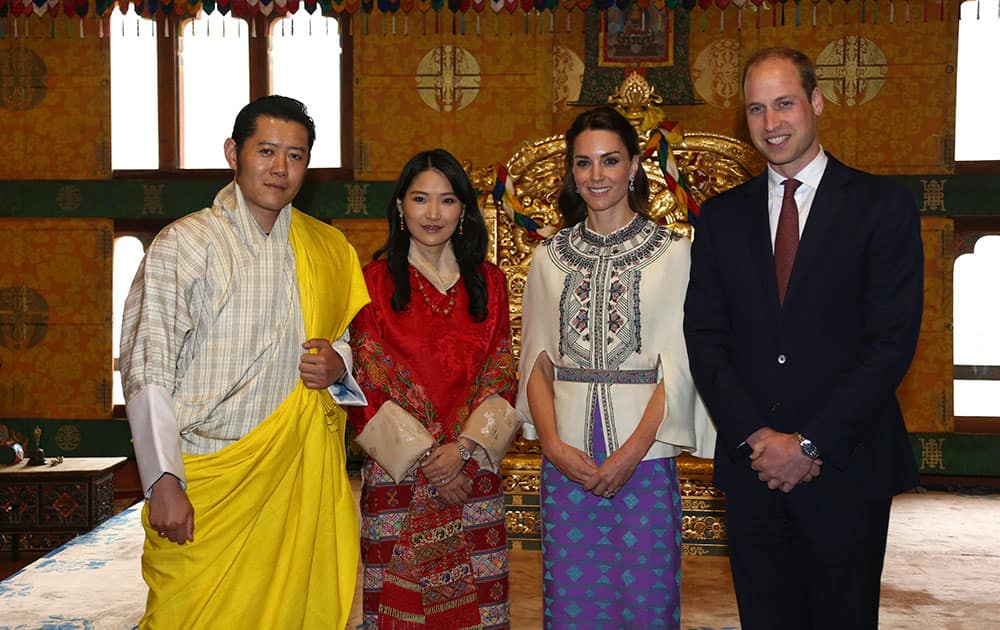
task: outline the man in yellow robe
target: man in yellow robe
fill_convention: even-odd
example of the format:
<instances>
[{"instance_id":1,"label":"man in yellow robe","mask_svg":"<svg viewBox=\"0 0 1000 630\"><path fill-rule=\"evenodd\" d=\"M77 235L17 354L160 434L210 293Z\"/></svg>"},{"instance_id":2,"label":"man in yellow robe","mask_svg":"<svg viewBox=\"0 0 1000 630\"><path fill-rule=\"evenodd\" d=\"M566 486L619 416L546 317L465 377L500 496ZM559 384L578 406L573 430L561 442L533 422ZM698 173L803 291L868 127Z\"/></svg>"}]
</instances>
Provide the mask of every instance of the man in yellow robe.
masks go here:
<instances>
[{"instance_id":1,"label":"man in yellow robe","mask_svg":"<svg viewBox=\"0 0 1000 630\"><path fill-rule=\"evenodd\" d=\"M294 209L291 203L303 184L316 129L301 102L273 95L250 103L238 115L224 154L236 177L218 193L212 206L182 218L164 229L150 246L125 304L120 365L140 476L147 499L142 518L146 531L142 574L150 589L141 628L267 628L344 627L351 606L358 559L356 510L345 470L344 412L338 404L365 404L350 371L350 349L346 342L347 324L369 300L355 251L338 230Z\"/></svg>"}]
</instances>

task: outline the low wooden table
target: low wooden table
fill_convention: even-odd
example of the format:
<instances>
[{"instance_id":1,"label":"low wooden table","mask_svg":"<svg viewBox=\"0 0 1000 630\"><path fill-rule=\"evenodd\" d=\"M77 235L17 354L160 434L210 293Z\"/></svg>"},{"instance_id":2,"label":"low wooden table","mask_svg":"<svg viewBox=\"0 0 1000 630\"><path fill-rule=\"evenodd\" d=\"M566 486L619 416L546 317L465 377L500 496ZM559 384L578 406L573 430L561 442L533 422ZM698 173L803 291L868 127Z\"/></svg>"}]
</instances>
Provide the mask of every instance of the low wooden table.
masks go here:
<instances>
[{"instance_id":1,"label":"low wooden table","mask_svg":"<svg viewBox=\"0 0 1000 630\"><path fill-rule=\"evenodd\" d=\"M60 463L53 465L55 458L49 458L49 463L39 466L27 466L27 459L19 463L0 467L0 551L9 551L16 558L19 552L45 552L55 548L79 534L89 531L112 516L114 512L114 496L113 473L128 461L123 457L100 457L96 458L66 458Z\"/></svg>"}]
</instances>

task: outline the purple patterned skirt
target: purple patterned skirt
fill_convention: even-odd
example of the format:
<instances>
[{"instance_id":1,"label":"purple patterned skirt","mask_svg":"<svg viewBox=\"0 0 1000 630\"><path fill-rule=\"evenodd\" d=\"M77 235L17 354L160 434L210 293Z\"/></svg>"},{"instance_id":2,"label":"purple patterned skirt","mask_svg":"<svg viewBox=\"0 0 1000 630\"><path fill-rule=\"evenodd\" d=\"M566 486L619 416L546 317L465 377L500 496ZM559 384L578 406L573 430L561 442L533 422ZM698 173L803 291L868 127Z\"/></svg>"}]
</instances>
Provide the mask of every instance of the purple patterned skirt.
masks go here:
<instances>
[{"instance_id":1,"label":"purple patterned skirt","mask_svg":"<svg viewBox=\"0 0 1000 630\"><path fill-rule=\"evenodd\" d=\"M627 483L610 500L595 496L567 478L543 457L541 485L544 627L551 630L615 630L657 628L677 629L680 625L681 509L675 459L667 458L641 462ZM607 457L599 416L595 417L593 437L596 463L601 464Z\"/></svg>"}]
</instances>

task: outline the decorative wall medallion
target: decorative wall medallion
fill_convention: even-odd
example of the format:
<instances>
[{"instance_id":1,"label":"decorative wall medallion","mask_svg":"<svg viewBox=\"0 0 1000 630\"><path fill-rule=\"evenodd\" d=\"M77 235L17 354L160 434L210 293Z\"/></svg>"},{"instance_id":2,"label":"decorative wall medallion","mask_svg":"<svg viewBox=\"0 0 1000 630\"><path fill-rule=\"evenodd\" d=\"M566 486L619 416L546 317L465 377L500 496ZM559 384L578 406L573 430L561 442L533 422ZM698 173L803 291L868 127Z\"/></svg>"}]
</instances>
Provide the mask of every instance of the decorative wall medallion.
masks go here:
<instances>
[{"instance_id":1,"label":"decorative wall medallion","mask_svg":"<svg viewBox=\"0 0 1000 630\"><path fill-rule=\"evenodd\" d=\"M578 101L580 94L584 71L584 62L575 52L563 46L555 46L553 53L553 112L563 111L569 108L569 104Z\"/></svg>"},{"instance_id":2,"label":"decorative wall medallion","mask_svg":"<svg viewBox=\"0 0 1000 630\"><path fill-rule=\"evenodd\" d=\"M817 74L820 88L826 100L838 104L842 102L848 106L860 105L873 99L884 84L888 69L885 53L872 40L854 36L846 36L828 44L816 59Z\"/></svg>"},{"instance_id":3,"label":"decorative wall medallion","mask_svg":"<svg viewBox=\"0 0 1000 630\"><path fill-rule=\"evenodd\" d=\"M48 328L49 306L43 296L32 288L21 286L0 288L0 346L16 350L27 349L36 346L45 338Z\"/></svg>"},{"instance_id":4,"label":"decorative wall medallion","mask_svg":"<svg viewBox=\"0 0 1000 630\"><path fill-rule=\"evenodd\" d=\"M697 95L713 106L726 109L731 108L740 96L740 76L741 72L740 45L736 39L725 38L714 41L703 49L695 58L691 71L693 85Z\"/></svg>"},{"instance_id":5,"label":"decorative wall medallion","mask_svg":"<svg viewBox=\"0 0 1000 630\"><path fill-rule=\"evenodd\" d=\"M0 53L0 107L16 111L32 109L41 103L47 92L47 68L40 56L31 49L21 46L14 46Z\"/></svg>"},{"instance_id":6,"label":"decorative wall medallion","mask_svg":"<svg viewBox=\"0 0 1000 630\"><path fill-rule=\"evenodd\" d=\"M56 194L56 203L61 212L74 212L79 210L82 199L82 195L79 186L73 185L63 185L58 188Z\"/></svg>"},{"instance_id":7,"label":"decorative wall medallion","mask_svg":"<svg viewBox=\"0 0 1000 630\"><path fill-rule=\"evenodd\" d=\"M74 451L79 447L81 440L81 435L79 429L73 425L66 424L59 427L55 434L55 441L57 446L64 452L70 452Z\"/></svg>"},{"instance_id":8,"label":"decorative wall medallion","mask_svg":"<svg viewBox=\"0 0 1000 630\"><path fill-rule=\"evenodd\" d=\"M460 110L471 104L478 94L480 83L480 67L474 56L468 51L462 48L449 45L445 45L429 51L418 64L415 78L417 91L423 101L434 110L447 112Z\"/></svg>"}]
</instances>

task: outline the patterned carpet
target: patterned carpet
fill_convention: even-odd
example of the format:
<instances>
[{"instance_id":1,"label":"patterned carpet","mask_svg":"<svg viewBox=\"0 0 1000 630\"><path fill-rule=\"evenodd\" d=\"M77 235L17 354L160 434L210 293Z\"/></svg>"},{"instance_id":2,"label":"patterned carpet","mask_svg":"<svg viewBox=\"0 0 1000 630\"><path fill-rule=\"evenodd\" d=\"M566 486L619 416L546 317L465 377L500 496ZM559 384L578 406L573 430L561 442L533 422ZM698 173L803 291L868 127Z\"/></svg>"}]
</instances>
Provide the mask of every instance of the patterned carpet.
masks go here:
<instances>
[{"instance_id":1,"label":"patterned carpet","mask_svg":"<svg viewBox=\"0 0 1000 630\"><path fill-rule=\"evenodd\" d=\"M141 578L140 563L143 535L140 517L142 504L136 504L104 523L96 529L72 540L0 583L0 630L73 630L132 629L139 620L145 603L146 587Z\"/></svg>"},{"instance_id":2,"label":"patterned carpet","mask_svg":"<svg viewBox=\"0 0 1000 630\"><path fill-rule=\"evenodd\" d=\"M996 590L1000 580L1000 494L973 495L935 491L902 495L894 501L883 585L880 629L887 630L930 628L937 630L977 630L995 627ZM130 630L140 617L146 594L139 570L142 536L139 504L123 512L95 530L70 542L0 583L0 630ZM727 559L718 557L688 557L683 563L682 630L739 630ZM541 629L541 558L538 552L524 551L511 553L512 630Z\"/></svg>"}]
</instances>

